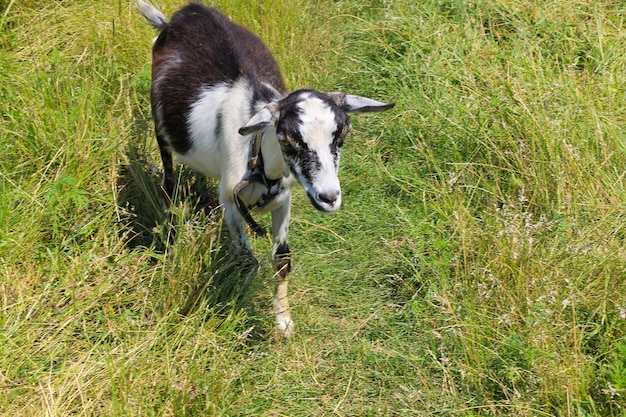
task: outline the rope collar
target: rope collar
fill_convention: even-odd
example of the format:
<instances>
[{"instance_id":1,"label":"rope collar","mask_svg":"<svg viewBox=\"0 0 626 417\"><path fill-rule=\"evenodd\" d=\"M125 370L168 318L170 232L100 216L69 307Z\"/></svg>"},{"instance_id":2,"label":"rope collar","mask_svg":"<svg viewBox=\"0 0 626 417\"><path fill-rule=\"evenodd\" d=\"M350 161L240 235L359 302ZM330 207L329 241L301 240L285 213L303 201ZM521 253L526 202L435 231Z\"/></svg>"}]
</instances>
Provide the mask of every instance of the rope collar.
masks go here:
<instances>
[{"instance_id":1,"label":"rope collar","mask_svg":"<svg viewBox=\"0 0 626 417\"><path fill-rule=\"evenodd\" d=\"M270 179L265 176L261 147L263 132L259 131L254 137L252 145L252 154L248 162L248 171L242 180L233 189L235 203L241 215L246 222L257 235L262 236L266 235L266 230L260 224L255 221L250 212L250 210L257 208L262 209L272 202L280 193L283 190L280 188L272 190L281 181L282 177L277 179ZM250 205L246 205L239 196L240 192L246 187L252 184L262 184L267 188L267 192L262 195L261 199Z\"/></svg>"}]
</instances>

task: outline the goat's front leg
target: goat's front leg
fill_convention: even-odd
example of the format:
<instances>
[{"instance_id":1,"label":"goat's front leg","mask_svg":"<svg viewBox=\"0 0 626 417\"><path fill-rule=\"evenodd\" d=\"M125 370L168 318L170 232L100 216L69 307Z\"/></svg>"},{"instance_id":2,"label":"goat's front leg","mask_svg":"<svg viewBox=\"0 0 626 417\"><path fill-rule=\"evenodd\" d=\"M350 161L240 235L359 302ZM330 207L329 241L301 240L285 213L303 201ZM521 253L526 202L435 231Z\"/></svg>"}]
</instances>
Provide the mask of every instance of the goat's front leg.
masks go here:
<instances>
[{"instance_id":1,"label":"goat's front leg","mask_svg":"<svg viewBox=\"0 0 626 417\"><path fill-rule=\"evenodd\" d=\"M222 181L219 186L220 192L220 201L224 209L225 222L233 240L231 247L237 252L253 257L253 253L245 229L244 220L237 207L234 201L232 189L229 185Z\"/></svg>"},{"instance_id":2,"label":"goat's front leg","mask_svg":"<svg viewBox=\"0 0 626 417\"><path fill-rule=\"evenodd\" d=\"M294 328L294 323L291 317L287 294L288 282L288 277L291 267L291 263L289 246L287 241L290 218L291 203L289 198L280 207L272 211L272 226L273 240L272 261L276 279L275 290L273 300L273 306L277 327L282 334L288 338L293 334Z\"/></svg>"}]
</instances>

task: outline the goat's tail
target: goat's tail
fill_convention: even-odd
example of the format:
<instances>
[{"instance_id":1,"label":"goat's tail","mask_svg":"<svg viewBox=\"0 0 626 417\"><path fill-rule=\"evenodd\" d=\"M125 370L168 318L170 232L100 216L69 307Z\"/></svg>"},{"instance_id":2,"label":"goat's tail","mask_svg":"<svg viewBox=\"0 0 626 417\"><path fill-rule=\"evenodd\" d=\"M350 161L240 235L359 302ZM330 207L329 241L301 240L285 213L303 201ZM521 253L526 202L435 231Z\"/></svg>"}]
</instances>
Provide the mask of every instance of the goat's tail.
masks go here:
<instances>
[{"instance_id":1,"label":"goat's tail","mask_svg":"<svg viewBox=\"0 0 626 417\"><path fill-rule=\"evenodd\" d=\"M168 22L168 19L163 15L164 14L147 1L139 0L135 0L135 5L137 9L149 22L154 28L160 31Z\"/></svg>"}]
</instances>

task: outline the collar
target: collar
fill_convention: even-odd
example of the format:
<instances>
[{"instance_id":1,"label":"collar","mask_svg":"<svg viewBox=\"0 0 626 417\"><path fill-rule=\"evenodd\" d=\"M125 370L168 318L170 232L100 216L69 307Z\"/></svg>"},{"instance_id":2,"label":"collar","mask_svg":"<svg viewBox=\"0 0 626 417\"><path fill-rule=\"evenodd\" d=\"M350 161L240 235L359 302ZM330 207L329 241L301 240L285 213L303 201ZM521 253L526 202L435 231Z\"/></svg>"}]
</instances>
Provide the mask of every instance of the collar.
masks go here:
<instances>
[{"instance_id":1,"label":"collar","mask_svg":"<svg viewBox=\"0 0 626 417\"><path fill-rule=\"evenodd\" d=\"M262 130L255 134L252 143L252 149L251 156L248 161L248 171L242 180L233 188L234 198L237 208L244 219L255 233L260 236L264 236L267 232L260 224L255 221L250 212L253 208L264 208L278 196L281 190L275 187L283 178L271 179L267 178L265 174L261 147L263 132ZM251 184L263 184L267 189L267 193L263 194L262 198L253 204L248 206L243 202L239 196L240 190Z\"/></svg>"}]
</instances>

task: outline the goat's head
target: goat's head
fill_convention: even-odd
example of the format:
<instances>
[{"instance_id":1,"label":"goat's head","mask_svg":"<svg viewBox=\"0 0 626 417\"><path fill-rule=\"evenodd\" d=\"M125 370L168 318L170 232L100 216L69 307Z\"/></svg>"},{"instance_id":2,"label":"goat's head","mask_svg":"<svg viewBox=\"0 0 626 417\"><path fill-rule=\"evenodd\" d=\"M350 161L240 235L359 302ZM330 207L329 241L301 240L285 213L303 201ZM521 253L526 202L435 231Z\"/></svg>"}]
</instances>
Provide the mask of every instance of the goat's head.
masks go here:
<instances>
[{"instance_id":1,"label":"goat's head","mask_svg":"<svg viewBox=\"0 0 626 417\"><path fill-rule=\"evenodd\" d=\"M240 134L245 135L273 125L286 164L302 185L315 208L324 212L333 212L341 206L341 190L338 177L338 169L341 150L347 133L351 127L348 113L385 111L393 107L395 103L387 104L363 97L338 93L323 93L312 90L299 90L278 101L269 103L253 116L246 125L239 130Z\"/></svg>"}]
</instances>

